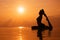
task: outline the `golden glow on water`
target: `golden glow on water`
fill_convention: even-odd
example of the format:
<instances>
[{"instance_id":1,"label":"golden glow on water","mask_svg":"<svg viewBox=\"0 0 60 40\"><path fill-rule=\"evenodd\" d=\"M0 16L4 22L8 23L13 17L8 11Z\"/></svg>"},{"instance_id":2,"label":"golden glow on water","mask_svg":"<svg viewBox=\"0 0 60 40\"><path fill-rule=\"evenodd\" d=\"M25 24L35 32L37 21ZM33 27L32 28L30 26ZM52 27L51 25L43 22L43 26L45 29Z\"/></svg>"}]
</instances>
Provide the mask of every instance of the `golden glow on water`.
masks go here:
<instances>
[{"instance_id":1,"label":"golden glow on water","mask_svg":"<svg viewBox=\"0 0 60 40\"><path fill-rule=\"evenodd\" d=\"M22 37L23 36L20 36L20 40L23 40Z\"/></svg>"},{"instance_id":2,"label":"golden glow on water","mask_svg":"<svg viewBox=\"0 0 60 40\"><path fill-rule=\"evenodd\" d=\"M21 26L18 28L22 29L25 27Z\"/></svg>"}]
</instances>

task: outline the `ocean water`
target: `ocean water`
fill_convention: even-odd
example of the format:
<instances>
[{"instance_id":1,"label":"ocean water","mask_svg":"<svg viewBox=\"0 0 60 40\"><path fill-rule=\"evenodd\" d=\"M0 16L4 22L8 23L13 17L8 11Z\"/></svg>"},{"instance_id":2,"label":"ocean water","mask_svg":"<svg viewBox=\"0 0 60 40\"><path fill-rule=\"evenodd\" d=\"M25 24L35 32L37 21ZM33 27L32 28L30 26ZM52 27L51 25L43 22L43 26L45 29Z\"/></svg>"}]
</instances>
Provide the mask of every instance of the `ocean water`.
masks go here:
<instances>
[{"instance_id":1,"label":"ocean water","mask_svg":"<svg viewBox=\"0 0 60 40\"><path fill-rule=\"evenodd\" d=\"M30 27L1 27L0 30L0 40L39 40L37 36L37 30L33 31L33 29L32 31ZM52 32L50 37L48 37L48 31L43 32L44 38L43 36L43 40L60 40L60 29L58 28L54 28Z\"/></svg>"}]
</instances>

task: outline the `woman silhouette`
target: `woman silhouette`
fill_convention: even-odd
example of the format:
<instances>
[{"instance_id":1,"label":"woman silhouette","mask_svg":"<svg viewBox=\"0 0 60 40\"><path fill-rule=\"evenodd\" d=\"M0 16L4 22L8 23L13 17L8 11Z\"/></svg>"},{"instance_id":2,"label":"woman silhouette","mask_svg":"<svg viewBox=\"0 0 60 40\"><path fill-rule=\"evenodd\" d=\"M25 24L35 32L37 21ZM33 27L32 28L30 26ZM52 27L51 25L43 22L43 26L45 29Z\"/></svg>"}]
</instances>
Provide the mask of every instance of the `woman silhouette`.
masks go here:
<instances>
[{"instance_id":1,"label":"woman silhouette","mask_svg":"<svg viewBox=\"0 0 60 40\"><path fill-rule=\"evenodd\" d=\"M50 32L52 30L52 26L48 19L48 18L43 9L41 9L39 13L39 16L37 18L38 29L37 36L38 36L40 40L42 40L42 33L44 30L48 30L48 28ZM45 16L47 21L48 21L49 27L43 24L42 22L43 14Z\"/></svg>"}]
</instances>

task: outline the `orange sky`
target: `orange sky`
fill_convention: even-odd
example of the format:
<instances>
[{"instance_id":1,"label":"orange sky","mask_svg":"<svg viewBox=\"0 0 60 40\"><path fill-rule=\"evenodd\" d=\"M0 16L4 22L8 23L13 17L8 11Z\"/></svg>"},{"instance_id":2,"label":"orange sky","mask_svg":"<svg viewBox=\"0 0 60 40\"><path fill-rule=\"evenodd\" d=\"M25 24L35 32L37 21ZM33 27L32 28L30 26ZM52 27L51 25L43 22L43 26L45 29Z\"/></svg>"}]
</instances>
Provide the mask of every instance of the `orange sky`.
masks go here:
<instances>
[{"instance_id":1,"label":"orange sky","mask_svg":"<svg viewBox=\"0 0 60 40\"><path fill-rule=\"evenodd\" d=\"M0 0L0 21L1 21L3 22L7 20L11 19L11 18L14 19L13 21L15 20L15 21L19 19L21 21L20 23L27 20L27 21L35 20L38 15L38 13L40 9L44 8L45 12L48 16L56 16L56 15L60 15L60 0ZM25 13L23 15L18 14L17 9L19 6L23 6L26 9ZM3 21L2 20L3 20Z\"/></svg>"}]
</instances>

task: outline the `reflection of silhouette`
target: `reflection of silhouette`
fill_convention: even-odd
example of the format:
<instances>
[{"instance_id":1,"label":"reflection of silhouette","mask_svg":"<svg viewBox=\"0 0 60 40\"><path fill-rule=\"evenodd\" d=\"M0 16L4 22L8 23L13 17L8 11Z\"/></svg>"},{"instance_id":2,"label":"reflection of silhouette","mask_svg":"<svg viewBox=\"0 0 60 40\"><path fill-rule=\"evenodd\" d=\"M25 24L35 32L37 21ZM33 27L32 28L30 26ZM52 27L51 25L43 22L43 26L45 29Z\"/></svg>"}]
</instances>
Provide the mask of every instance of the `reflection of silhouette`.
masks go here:
<instances>
[{"instance_id":1,"label":"reflection of silhouette","mask_svg":"<svg viewBox=\"0 0 60 40\"><path fill-rule=\"evenodd\" d=\"M38 30L37 35L38 36L40 40L42 40L42 32L46 30L49 30L49 35L52 30L52 26L46 14L45 15L43 8L41 11L40 9L39 15L37 19L37 22L38 26L34 26L33 25L32 30ZM49 25L50 26L47 26L42 23L42 19L43 15L45 16L47 21Z\"/></svg>"}]
</instances>

